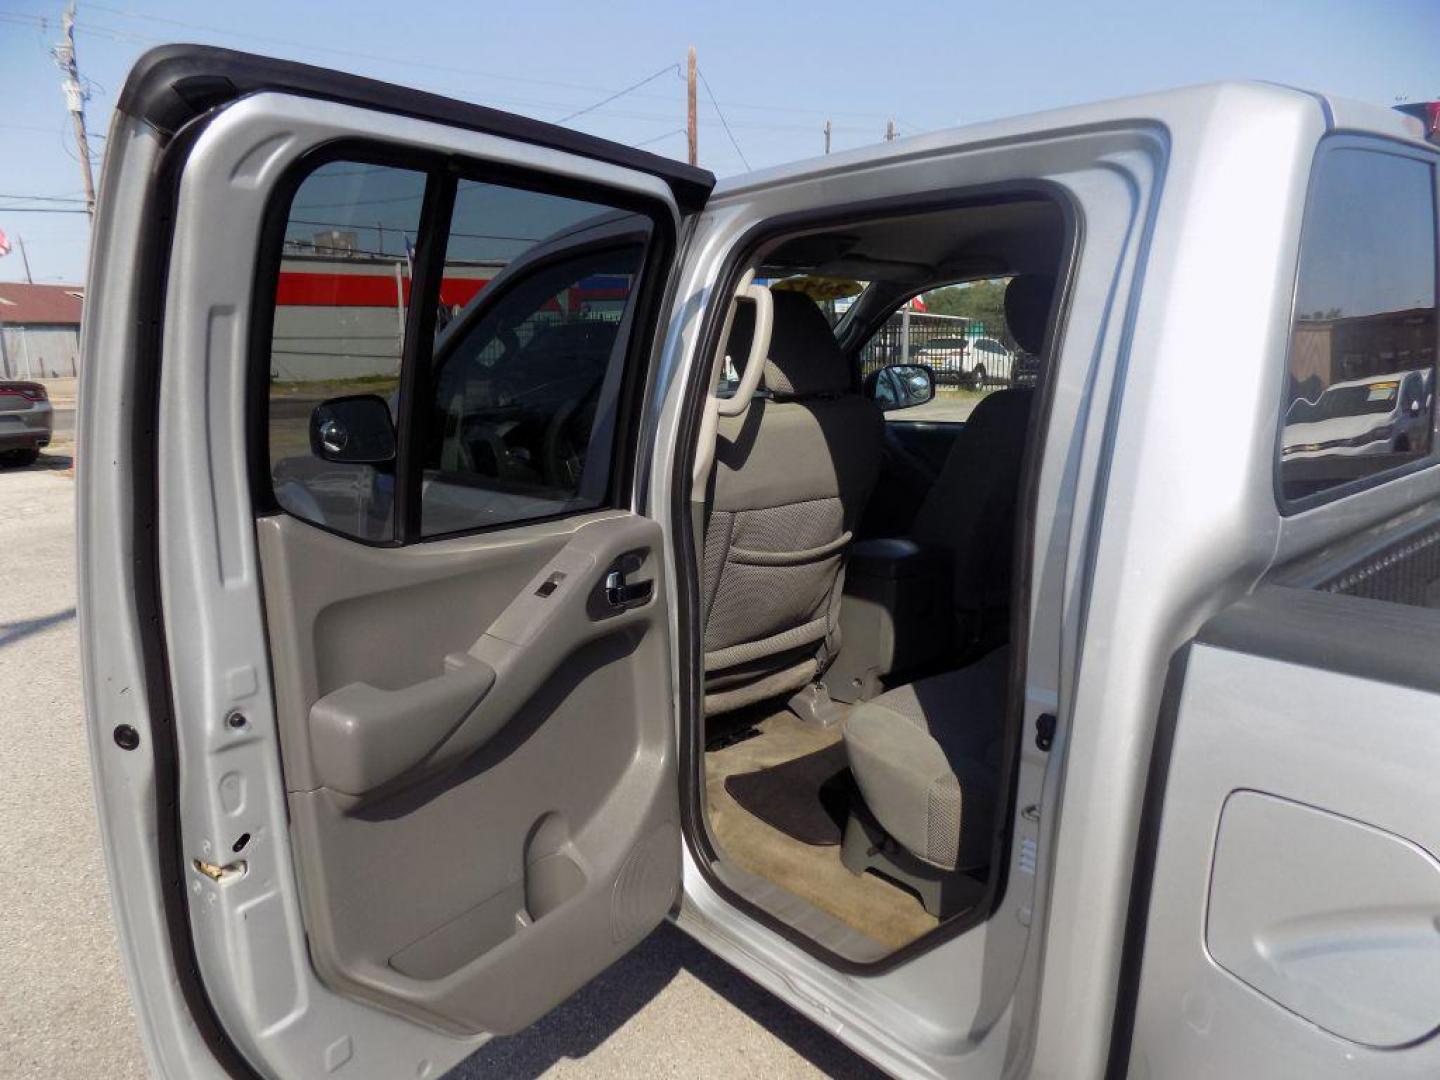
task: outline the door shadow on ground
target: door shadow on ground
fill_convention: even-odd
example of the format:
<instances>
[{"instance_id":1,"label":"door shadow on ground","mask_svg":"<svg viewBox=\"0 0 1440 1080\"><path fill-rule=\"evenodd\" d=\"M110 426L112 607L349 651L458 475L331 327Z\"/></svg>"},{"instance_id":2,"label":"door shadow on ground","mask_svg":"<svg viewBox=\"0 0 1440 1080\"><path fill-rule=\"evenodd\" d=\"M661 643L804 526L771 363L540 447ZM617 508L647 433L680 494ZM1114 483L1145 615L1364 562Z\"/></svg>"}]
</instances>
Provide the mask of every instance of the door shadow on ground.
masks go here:
<instances>
[{"instance_id":1,"label":"door shadow on ground","mask_svg":"<svg viewBox=\"0 0 1440 1080\"><path fill-rule=\"evenodd\" d=\"M0 624L0 649L13 644L25 638L75 618L76 609L72 607L54 614Z\"/></svg>"},{"instance_id":2,"label":"door shadow on ground","mask_svg":"<svg viewBox=\"0 0 1440 1080\"><path fill-rule=\"evenodd\" d=\"M684 971L695 978L827 1076L850 1078L883 1077L882 1073L798 1013L667 922L619 962L522 1034L492 1040L448 1074L446 1080L473 1080L493 1076L535 1078L566 1059L580 1061L605 1042ZM704 1014L687 1017L667 1017L666 1039L693 1043L696 1063L704 1062L707 1033L703 1028ZM627 1064L628 1075L645 1075L647 1062L638 1060Z\"/></svg>"},{"instance_id":3,"label":"door shadow on ground","mask_svg":"<svg viewBox=\"0 0 1440 1080\"><path fill-rule=\"evenodd\" d=\"M36 462L24 465L13 462L4 456L0 456L0 472L41 471L63 471L71 469L74 463L73 452L68 449L62 452L51 451L47 449L41 452L40 456Z\"/></svg>"}]
</instances>

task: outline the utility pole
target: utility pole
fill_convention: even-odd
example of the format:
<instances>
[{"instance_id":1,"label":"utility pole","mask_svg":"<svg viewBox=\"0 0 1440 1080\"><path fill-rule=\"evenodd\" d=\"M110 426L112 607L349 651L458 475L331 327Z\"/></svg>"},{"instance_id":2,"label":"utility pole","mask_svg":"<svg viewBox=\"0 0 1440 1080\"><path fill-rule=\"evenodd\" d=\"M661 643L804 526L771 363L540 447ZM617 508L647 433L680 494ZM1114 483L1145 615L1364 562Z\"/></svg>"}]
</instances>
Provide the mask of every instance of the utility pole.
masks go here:
<instances>
[{"instance_id":1,"label":"utility pole","mask_svg":"<svg viewBox=\"0 0 1440 1080\"><path fill-rule=\"evenodd\" d=\"M33 280L23 239L17 234L16 239L20 252L26 278L27 284L33 284Z\"/></svg>"},{"instance_id":2,"label":"utility pole","mask_svg":"<svg viewBox=\"0 0 1440 1080\"><path fill-rule=\"evenodd\" d=\"M885 135L885 142L893 141L895 137L895 124L893 119L887 120Z\"/></svg>"},{"instance_id":3,"label":"utility pole","mask_svg":"<svg viewBox=\"0 0 1440 1080\"><path fill-rule=\"evenodd\" d=\"M688 162L693 166L698 164L698 126L697 103L697 60L695 47L691 46L688 50L687 77L687 108Z\"/></svg>"},{"instance_id":4,"label":"utility pole","mask_svg":"<svg viewBox=\"0 0 1440 1080\"><path fill-rule=\"evenodd\" d=\"M824 153L828 155L831 150L831 121L827 119L824 125Z\"/></svg>"},{"instance_id":5,"label":"utility pole","mask_svg":"<svg viewBox=\"0 0 1440 1080\"><path fill-rule=\"evenodd\" d=\"M87 215L92 222L95 209L95 196L91 162L84 114L85 92L80 81L74 41L75 0L69 0L62 19L64 38L52 48L52 56L64 76L62 83L68 111L72 114L77 149L81 168Z\"/></svg>"}]
</instances>

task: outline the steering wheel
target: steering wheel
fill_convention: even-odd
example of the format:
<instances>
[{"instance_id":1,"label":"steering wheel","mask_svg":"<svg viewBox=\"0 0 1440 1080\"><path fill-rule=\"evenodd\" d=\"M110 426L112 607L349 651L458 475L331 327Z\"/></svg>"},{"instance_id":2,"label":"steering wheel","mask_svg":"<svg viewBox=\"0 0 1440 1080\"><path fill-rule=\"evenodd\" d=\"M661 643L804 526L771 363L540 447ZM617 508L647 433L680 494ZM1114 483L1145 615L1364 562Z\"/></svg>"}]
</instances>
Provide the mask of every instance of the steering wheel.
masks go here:
<instances>
[{"instance_id":1,"label":"steering wheel","mask_svg":"<svg viewBox=\"0 0 1440 1080\"><path fill-rule=\"evenodd\" d=\"M591 432L597 408L596 393L588 394L565 401L552 415L545 431L541 462L542 473L547 483L562 490L578 491Z\"/></svg>"}]
</instances>

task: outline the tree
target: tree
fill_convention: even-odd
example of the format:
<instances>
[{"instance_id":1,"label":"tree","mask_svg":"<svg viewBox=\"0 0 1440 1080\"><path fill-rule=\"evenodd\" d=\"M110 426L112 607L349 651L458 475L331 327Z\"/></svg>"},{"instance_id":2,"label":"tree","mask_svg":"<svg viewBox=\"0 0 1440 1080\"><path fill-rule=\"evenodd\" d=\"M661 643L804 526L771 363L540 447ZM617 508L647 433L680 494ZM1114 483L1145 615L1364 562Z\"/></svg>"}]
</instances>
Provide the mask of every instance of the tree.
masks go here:
<instances>
[{"instance_id":1,"label":"tree","mask_svg":"<svg viewBox=\"0 0 1440 1080\"><path fill-rule=\"evenodd\" d=\"M937 314L962 316L985 323L986 332L997 333L1007 328L1004 313L1004 295L1008 279L992 279L937 289L922 295L927 311Z\"/></svg>"}]
</instances>

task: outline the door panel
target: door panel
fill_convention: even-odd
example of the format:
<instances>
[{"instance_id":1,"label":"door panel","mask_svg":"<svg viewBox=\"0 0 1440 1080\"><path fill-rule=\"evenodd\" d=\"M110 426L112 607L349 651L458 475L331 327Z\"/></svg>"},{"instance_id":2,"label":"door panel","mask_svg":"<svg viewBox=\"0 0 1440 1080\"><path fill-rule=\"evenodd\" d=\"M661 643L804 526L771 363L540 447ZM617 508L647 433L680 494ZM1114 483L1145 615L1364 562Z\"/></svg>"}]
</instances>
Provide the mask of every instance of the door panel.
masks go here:
<instances>
[{"instance_id":1,"label":"door panel","mask_svg":"<svg viewBox=\"0 0 1440 1080\"><path fill-rule=\"evenodd\" d=\"M664 600L657 567L660 527L644 518L612 512L508 531L503 539L463 540L399 549L367 548L278 514L263 519L258 530L290 809L313 961L332 986L458 1031L512 1032L560 1001L661 919L678 894L678 844ZM412 767L376 783L336 785L350 761L414 736L416 710L403 704L407 689L452 679L478 667L488 672L469 711L452 714L443 730L404 747ZM341 747L321 706L360 686L403 702L368 726L351 720ZM649 598L629 609L614 609L604 594L607 573L627 559L629 587L650 586ZM479 722L488 738L471 737L462 753L453 747ZM539 595L558 572L566 576L553 591Z\"/></svg>"},{"instance_id":2,"label":"door panel","mask_svg":"<svg viewBox=\"0 0 1440 1080\"><path fill-rule=\"evenodd\" d=\"M1236 605L1207 625L1189 651L1178 699L1151 882L1129 1068L1134 1075L1434 1076L1440 1068L1435 992L1440 973L1440 865L1440 798L1432 779L1440 747L1434 655L1440 648L1440 615L1429 610L1302 589L1270 587Z\"/></svg>"}]
</instances>

